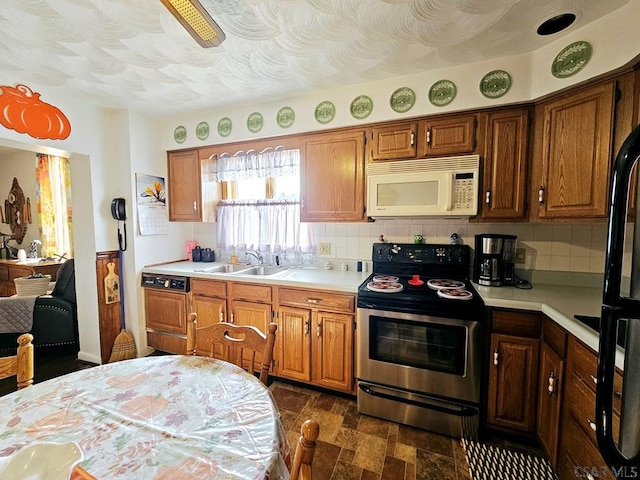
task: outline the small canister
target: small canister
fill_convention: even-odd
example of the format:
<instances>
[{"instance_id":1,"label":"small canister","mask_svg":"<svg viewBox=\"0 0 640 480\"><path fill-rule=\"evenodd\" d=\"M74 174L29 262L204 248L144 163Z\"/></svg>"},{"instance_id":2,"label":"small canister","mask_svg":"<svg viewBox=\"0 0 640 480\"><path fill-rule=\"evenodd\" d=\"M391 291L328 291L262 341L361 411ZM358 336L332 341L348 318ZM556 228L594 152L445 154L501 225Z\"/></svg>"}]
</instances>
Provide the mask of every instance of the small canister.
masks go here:
<instances>
[{"instance_id":1,"label":"small canister","mask_svg":"<svg viewBox=\"0 0 640 480\"><path fill-rule=\"evenodd\" d=\"M213 250L209 248L206 248L202 250L201 256L202 262L214 262L215 260L215 254Z\"/></svg>"},{"instance_id":2,"label":"small canister","mask_svg":"<svg viewBox=\"0 0 640 480\"><path fill-rule=\"evenodd\" d=\"M192 261L194 262L198 262L202 261L202 251L201 247L197 246L192 250Z\"/></svg>"}]
</instances>

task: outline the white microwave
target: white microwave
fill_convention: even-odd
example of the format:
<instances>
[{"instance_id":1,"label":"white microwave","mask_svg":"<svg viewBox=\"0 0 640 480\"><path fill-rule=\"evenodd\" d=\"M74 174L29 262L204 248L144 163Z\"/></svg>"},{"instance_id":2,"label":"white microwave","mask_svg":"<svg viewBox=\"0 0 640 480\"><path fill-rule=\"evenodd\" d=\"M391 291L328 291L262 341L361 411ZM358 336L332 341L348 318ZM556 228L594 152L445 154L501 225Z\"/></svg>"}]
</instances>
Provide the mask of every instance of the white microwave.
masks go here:
<instances>
[{"instance_id":1,"label":"white microwave","mask_svg":"<svg viewBox=\"0 0 640 480\"><path fill-rule=\"evenodd\" d=\"M429 216L472 216L477 214L477 209L479 174L479 155L469 155L467 156L370 163L367 168L367 215L371 217Z\"/></svg>"}]
</instances>

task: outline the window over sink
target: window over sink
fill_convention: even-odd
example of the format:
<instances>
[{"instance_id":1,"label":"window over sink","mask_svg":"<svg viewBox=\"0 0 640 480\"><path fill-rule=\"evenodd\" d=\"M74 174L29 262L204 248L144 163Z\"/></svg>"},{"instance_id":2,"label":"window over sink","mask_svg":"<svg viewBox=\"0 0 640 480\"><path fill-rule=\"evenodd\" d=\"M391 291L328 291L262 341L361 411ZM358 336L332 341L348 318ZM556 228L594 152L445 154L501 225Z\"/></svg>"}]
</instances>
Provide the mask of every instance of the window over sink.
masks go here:
<instances>
[{"instance_id":1,"label":"window over sink","mask_svg":"<svg viewBox=\"0 0 640 480\"><path fill-rule=\"evenodd\" d=\"M279 147L258 152L253 150L228 154L219 155L217 161L217 177L222 186L222 200L218 203L217 242L218 249L224 258L234 252L257 251L268 257L272 255L295 255L313 252L314 244L309 226L300 222L300 150Z\"/></svg>"}]
</instances>

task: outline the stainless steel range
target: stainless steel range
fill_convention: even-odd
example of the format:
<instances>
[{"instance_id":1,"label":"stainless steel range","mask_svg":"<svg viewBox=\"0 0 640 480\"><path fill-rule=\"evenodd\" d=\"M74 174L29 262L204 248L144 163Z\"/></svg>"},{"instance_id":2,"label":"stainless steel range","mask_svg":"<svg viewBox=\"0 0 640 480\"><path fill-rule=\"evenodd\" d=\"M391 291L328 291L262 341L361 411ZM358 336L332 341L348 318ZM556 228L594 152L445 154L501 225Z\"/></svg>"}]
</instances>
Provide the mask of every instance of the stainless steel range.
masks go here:
<instances>
[{"instance_id":1,"label":"stainless steel range","mask_svg":"<svg viewBox=\"0 0 640 480\"><path fill-rule=\"evenodd\" d=\"M376 243L373 247L373 272L358 289L357 369L358 387L357 396L358 412L425 429L454 437L476 438L478 433L481 370L480 365L484 331L484 303L469 281L470 249L465 245L404 244Z\"/></svg>"}]
</instances>

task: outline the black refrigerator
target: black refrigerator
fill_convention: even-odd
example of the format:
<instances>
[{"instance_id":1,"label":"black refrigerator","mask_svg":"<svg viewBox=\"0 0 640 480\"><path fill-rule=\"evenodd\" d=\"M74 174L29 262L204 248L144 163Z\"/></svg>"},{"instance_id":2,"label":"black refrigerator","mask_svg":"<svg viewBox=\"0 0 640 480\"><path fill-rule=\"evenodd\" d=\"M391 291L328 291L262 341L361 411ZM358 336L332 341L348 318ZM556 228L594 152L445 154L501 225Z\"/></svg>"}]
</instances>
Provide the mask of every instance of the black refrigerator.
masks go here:
<instances>
[{"instance_id":1,"label":"black refrigerator","mask_svg":"<svg viewBox=\"0 0 640 480\"><path fill-rule=\"evenodd\" d=\"M637 197L636 212L632 238L627 238L633 245L631 259L625 258L625 233L627 226L628 203L631 187L631 174L640 157L640 124L633 131L625 141L615 160L611 180L611 200L609 209L608 232L600 331L596 394L596 431L600 452L616 478L640 478L640 196ZM622 392L614 392L614 376L617 339L619 334L624 334L624 371ZM613 429L613 395L622 396L619 439ZM624 261L631 261L630 287L622 288Z\"/></svg>"}]
</instances>

